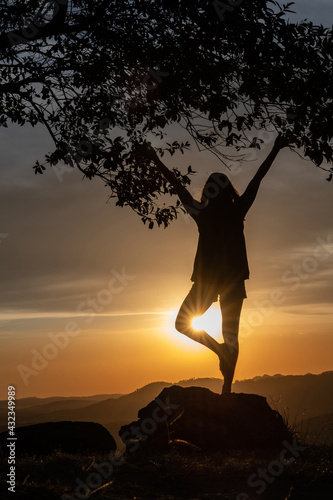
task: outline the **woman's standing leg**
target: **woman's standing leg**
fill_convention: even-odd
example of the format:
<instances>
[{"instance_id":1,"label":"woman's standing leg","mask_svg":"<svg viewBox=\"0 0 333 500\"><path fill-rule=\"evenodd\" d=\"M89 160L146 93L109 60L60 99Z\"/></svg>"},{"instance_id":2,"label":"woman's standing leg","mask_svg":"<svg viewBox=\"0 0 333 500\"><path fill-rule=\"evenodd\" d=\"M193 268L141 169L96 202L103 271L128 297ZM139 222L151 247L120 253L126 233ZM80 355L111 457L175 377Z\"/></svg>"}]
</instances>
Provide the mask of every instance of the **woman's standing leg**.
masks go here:
<instances>
[{"instance_id":1,"label":"woman's standing leg","mask_svg":"<svg viewBox=\"0 0 333 500\"><path fill-rule=\"evenodd\" d=\"M231 387L239 352L239 348L238 337L240 317L243 302L243 298L239 299L225 301L221 300L220 304L222 316L222 332L224 343L220 345L220 367L224 380L222 394L231 392Z\"/></svg>"},{"instance_id":2,"label":"woman's standing leg","mask_svg":"<svg viewBox=\"0 0 333 500\"><path fill-rule=\"evenodd\" d=\"M219 343L204 330L198 331L193 328L191 323L194 317L203 315L204 313L212 304L216 300L217 294L213 287L199 283L195 283L181 306L176 319L175 326L178 331L183 334L207 347L219 356L220 356L221 347Z\"/></svg>"}]
</instances>

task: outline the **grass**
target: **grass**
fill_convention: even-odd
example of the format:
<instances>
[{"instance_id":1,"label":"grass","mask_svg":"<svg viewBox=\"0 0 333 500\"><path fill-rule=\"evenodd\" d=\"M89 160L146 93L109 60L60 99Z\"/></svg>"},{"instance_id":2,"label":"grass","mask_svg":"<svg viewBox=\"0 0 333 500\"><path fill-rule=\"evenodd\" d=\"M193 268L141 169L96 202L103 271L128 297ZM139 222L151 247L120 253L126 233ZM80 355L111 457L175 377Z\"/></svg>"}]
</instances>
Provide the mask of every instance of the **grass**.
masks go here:
<instances>
[{"instance_id":1,"label":"grass","mask_svg":"<svg viewBox=\"0 0 333 500\"><path fill-rule=\"evenodd\" d=\"M126 456L124 463L116 467L111 475L103 479L96 474L96 466L110 459L104 455L96 457L66 454L59 451L47 456L37 457L24 456L16 461L16 495L7 491L6 476L8 472L7 460L1 459L1 471L0 496L2 500L7 498L41 500L61 499L64 494L76 498L90 498L94 500L110 499L123 500L182 500L186 499L229 500L261 499L266 500L312 500L332 498L333 490L333 447L308 446L293 463L291 459L276 476L269 475L270 483L266 482L263 493L257 493L259 488L247 485L249 477L262 469L267 471L271 464L279 460L279 453L272 454L255 451L249 452L218 453L207 455L188 449L182 450L172 447L168 453L151 456L135 453ZM90 477L96 481L90 492L86 490L75 490L78 486L77 477L85 484ZM96 476L88 476L94 472ZM276 468L271 470L276 474Z\"/></svg>"}]
</instances>

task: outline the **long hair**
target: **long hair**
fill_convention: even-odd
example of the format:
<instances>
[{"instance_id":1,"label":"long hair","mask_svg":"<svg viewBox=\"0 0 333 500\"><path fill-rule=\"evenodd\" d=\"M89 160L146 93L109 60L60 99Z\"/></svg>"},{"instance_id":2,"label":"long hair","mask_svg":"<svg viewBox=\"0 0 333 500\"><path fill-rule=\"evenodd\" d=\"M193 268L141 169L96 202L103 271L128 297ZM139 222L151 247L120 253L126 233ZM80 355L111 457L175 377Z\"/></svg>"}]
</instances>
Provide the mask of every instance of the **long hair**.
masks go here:
<instances>
[{"instance_id":1,"label":"long hair","mask_svg":"<svg viewBox=\"0 0 333 500\"><path fill-rule=\"evenodd\" d=\"M221 206L227 206L235 201L240 195L228 177L224 174L219 172L215 172L210 175L204 185L201 196L201 202L207 207L213 208L217 208Z\"/></svg>"}]
</instances>

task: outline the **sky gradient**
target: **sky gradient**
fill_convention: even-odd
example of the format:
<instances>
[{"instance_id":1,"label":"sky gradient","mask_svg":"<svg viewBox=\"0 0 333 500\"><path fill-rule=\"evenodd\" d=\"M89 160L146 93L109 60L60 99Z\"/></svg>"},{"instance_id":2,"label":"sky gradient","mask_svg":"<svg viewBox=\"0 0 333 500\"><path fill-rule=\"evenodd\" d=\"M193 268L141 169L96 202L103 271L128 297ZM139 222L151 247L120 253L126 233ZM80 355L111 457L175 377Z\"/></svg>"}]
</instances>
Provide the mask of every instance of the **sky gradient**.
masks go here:
<instances>
[{"instance_id":1,"label":"sky gradient","mask_svg":"<svg viewBox=\"0 0 333 500\"><path fill-rule=\"evenodd\" d=\"M126 393L155 380L175 381L193 377L219 377L218 360L210 351L177 333L173 326L175 315L191 285L190 279L197 242L197 228L189 216L182 216L167 229L148 230L130 209L115 207L103 182L84 180L79 172L61 167L50 168L41 176L35 176L32 165L53 147L43 127L11 127L1 130L0 177L1 181L0 244L0 323L2 347L0 357L1 399L5 399L8 385L16 385L18 397L88 395L100 393ZM331 218L333 183L326 182L327 174L289 150L283 150L264 180L254 205L246 217L245 232L250 270L240 328L240 356L235 375L236 380L258 375L319 373L332 369L333 227ZM273 134L263 133L264 146L261 154L251 152L243 165L233 164L229 172L211 154L194 151L164 160L168 166L176 166L185 172L189 164L198 173L189 189L196 196L210 172L221 170L228 174L241 193L272 146ZM295 2L300 17L323 23L333 15L332 2ZM219 340L221 336L219 311L216 303L204 319L206 329Z\"/></svg>"}]
</instances>

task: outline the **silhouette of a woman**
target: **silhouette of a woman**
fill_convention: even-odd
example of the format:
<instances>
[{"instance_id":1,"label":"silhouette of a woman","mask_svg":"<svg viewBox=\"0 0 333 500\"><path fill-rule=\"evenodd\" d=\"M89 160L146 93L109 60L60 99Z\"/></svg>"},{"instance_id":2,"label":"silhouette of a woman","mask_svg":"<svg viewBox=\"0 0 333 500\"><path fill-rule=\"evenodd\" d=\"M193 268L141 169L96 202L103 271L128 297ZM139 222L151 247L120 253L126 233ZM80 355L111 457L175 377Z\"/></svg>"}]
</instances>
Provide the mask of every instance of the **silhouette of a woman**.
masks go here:
<instances>
[{"instance_id":1,"label":"silhouette of a woman","mask_svg":"<svg viewBox=\"0 0 333 500\"><path fill-rule=\"evenodd\" d=\"M183 205L196 223L199 231L199 240L191 279L194 283L179 310L175 325L178 331L209 348L219 357L221 370L224 380L222 393L230 393L239 351L238 336L240 317L243 301L246 296L244 281L250 277L243 230L245 216L255 200L261 181L268 171L280 150L291 143L286 137L278 136L271 151L256 173L243 194L239 195L235 188L226 175L217 172L210 175L204 186L200 202L196 201L189 192L159 158L153 148L147 147L137 151L137 156L152 160L160 171L173 186ZM222 319L222 332L224 343L219 343L205 331L196 331L191 324L193 318L202 315L219 297Z\"/></svg>"}]
</instances>

